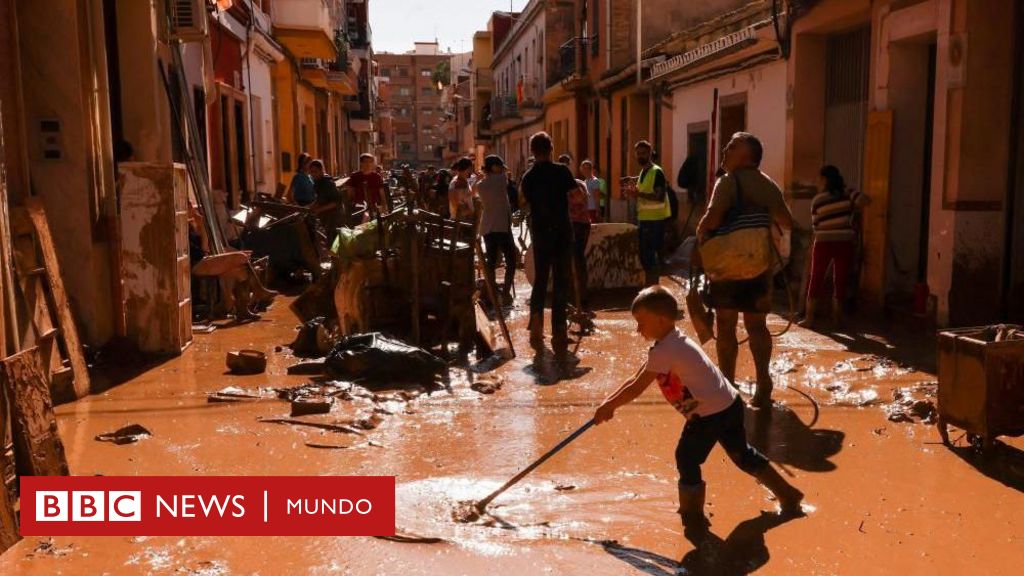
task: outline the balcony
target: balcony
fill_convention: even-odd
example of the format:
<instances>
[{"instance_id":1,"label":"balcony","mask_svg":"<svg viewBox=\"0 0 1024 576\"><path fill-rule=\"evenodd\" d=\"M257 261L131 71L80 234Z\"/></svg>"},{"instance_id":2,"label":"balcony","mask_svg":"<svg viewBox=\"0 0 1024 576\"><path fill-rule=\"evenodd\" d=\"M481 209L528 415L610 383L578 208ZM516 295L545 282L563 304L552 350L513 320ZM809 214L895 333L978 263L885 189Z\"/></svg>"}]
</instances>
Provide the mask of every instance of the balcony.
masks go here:
<instances>
[{"instance_id":1,"label":"balcony","mask_svg":"<svg viewBox=\"0 0 1024 576\"><path fill-rule=\"evenodd\" d=\"M272 5L272 17L275 38L297 57L304 58L319 58L327 60L335 60L337 53L327 0L275 0Z\"/></svg>"},{"instance_id":2,"label":"balcony","mask_svg":"<svg viewBox=\"0 0 1024 576\"><path fill-rule=\"evenodd\" d=\"M592 37L574 37L562 45L559 50L559 66L549 78L548 87L562 83L563 85L576 83L587 74L587 47L597 42L597 36ZM573 88L567 85L566 88Z\"/></svg>"},{"instance_id":3,"label":"balcony","mask_svg":"<svg viewBox=\"0 0 1024 576\"><path fill-rule=\"evenodd\" d=\"M489 68L479 68L475 70L474 77L474 82L475 90L489 92L493 90L493 71Z\"/></svg>"},{"instance_id":4,"label":"balcony","mask_svg":"<svg viewBox=\"0 0 1024 576\"><path fill-rule=\"evenodd\" d=\"M343 71L328 69L326 73L327 89L339 95L355 95L359 92L357 83L349 71Z\"/></svg>"},{"instance_id":5,"label":"balcony","mask_svg":"<svg viewBox=\"0 0 1024 576\"><path fill-rule=\"evenodd\" d=\"M326 89L328 86L327 69L322 60L314 58L303 58L300 63L300 74L303 80L308 82L318 88Z\"/></svg>"},{"instance_id":6,"label":"balcony","mask_svg":"<svg viewBox=\"0 0 1024 576\"><path fill-rule=\"evenodd\" d=\"M349 44L353 50L368 50L372 43L372 30L368 22L359 22L354 25L350 23L348 34Z\"/></svg>"},{"instance_id":7,"label":"balcony","mask_svg":"<svg viewBox=\"0 0 1024 576\"><path fill-rule=\"evenodd\" d=\"M520 117L516 96L500 95L491 99L489 119L485 117L481 122L492 122L508 118L516 118Z\"/></svg>"}]
</instances>

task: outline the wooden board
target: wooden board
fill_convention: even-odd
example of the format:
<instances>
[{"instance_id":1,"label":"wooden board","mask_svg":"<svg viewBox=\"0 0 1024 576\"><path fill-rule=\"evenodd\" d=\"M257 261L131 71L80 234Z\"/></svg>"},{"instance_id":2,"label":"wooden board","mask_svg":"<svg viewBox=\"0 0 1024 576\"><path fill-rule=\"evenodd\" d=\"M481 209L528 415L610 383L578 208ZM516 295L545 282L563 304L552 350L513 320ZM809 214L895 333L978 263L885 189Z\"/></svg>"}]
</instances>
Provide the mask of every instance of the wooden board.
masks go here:
<instances>
[{"instance_id":1,"label":"wooden board","mask_svg":"<svg viewBox=\"0 0 1024 576\"><path fill-rule=\"evenodd\" d=\"M34 228L46 271L47 279L56 309L56 316L61 336L64 342L74 375L73 387L77 399L89 395L90 385L88 371L77 329L70 307L60 271L59 263L41 199L34 197L25 198L25 205Z\"/></svg>"},{"instance_id":2,"label":"wooden board","mask_svg":"<svg viewBox=\"0 0 1024 576\"><path fill-rule=\"evenodd\" d=\"M19 475L52 476L69 476L68 466L54 415L47 373L43 369L38 347L33 347L0 361L0 380L11 403L11 426Z\"/></svg>"},{"instance_id":3,"label":"wooden board","mask_svg":"<svg viewBox=\"0 0 1024 576\"><path fill-rule=\"evenodd\" d=\"M8 471L14 472L13 458L8 456L6 448L6 431L8 427L6 395L0 392L0 554L20 540L17 517L15 510L15 498L7 489L6 481Z\"/></svg>"}]
</instances>

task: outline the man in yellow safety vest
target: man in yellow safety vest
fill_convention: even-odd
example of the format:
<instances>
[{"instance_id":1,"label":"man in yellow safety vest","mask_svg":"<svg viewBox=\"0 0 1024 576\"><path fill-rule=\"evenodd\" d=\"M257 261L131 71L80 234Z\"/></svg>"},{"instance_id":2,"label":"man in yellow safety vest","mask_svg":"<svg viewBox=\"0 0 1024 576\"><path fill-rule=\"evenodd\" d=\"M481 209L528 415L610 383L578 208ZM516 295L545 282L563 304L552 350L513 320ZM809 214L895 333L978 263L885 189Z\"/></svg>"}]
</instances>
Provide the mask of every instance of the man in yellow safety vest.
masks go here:
<instances>
[{"instance_id":1,"label":"man in yellow safety vest","mask_svg":"<svg viewBox=\"0 0 1024 576\"><path fill-rule=\"evenodd\" d=\"M659 264L659 255L664 242L665 232L665 222L671 215L671 208L668 196L668 183L662 168L652 161L653 148L650 142L642 140L634 145L635 156L641 168L634 194L637 201L637 213L641 263L645 271L645 285L657 284L659 280L658 268Z\"/></svg>"}]
</instances>

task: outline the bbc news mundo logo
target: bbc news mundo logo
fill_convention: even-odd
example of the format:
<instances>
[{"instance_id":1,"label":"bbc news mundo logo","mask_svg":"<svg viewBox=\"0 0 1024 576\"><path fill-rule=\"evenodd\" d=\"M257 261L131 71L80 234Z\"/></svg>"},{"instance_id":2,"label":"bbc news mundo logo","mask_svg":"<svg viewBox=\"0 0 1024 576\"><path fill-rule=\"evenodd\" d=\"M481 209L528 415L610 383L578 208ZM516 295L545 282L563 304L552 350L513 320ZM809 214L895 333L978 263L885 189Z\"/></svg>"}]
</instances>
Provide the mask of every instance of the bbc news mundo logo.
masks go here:
<instances>
[{"instance_id":1,"label":"bbc news mundo logo","mask_svg":"<svg viewBox=\"0 0 1024 576\"><path fill-rule=\"evenodd\" d=\"M20 529L23 536L75 536L80 535L145 536L389 536L395 534L395 477L223 477L21 477Z\"/></svg>"}]
</instances>

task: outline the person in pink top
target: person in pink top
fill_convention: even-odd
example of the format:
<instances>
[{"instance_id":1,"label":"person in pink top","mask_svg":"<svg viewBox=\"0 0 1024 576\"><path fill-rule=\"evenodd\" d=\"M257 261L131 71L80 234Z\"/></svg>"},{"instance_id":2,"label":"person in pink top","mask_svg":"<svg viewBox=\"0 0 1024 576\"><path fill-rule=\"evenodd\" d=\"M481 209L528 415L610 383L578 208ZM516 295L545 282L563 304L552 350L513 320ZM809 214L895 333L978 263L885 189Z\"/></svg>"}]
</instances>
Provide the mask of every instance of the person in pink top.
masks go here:
<instances>
[{"instance_id":1,"label":"person in pink top","mask_svg":"<svg viewBox=\"0 0 1024 576\"><path fill-rule=\"evenodd\" d=\"M640 396L652 382L657 382L665 399L687 419L674 454L679 474L678 493L680 505L678 509L685 531L705 530L709 523L703 513L706 488L700 468L716 443L721 444L732 461L743 471L752 475L774 494L780 505L782 515L789 517L802 515L803 493L791 485L775 470L764 456L747 443L744 425L744 405L732 385L698 345L684 335L675 325L679 312L677 300L665 288L656 285L642 290L632 303L631 311L637 323L637 330L645 339L654 341L646 361L635 374L604 400L595 412L594 421L596 425L611 420L616 410Z\"/></svg>"}]
</instances>

